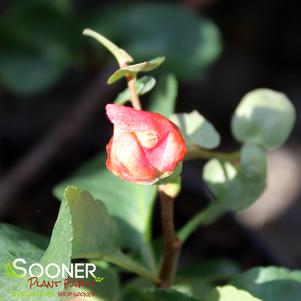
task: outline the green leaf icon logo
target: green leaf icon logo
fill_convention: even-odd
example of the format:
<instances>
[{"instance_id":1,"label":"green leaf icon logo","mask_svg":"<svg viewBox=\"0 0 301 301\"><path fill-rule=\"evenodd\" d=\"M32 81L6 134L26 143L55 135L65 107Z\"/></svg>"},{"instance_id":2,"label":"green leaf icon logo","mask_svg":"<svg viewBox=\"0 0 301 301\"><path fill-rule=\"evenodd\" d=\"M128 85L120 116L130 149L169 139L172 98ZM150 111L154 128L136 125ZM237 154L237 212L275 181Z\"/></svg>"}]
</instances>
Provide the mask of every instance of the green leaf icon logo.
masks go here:
<instances>
[{"instance_id":1,"label":"green leaf icon logo","mask_svg":"<svg viewBox=\"0 0 301 301\"><path fill-rule=\"evenodd\" d=\"M5 273L7 278L21 278L23 277L15 272L11 263L12 262L8 262L5 264L4 271Z\"/></svg>"},{"instance_id":2,"label":"green leaf icon logo","mask_svg":"<svg viewBox=\"0 0 301 301\"><path fill-rule=\"evenodd\" d=\"M94 277L95 282L98 283L102 282L104 279L103 277Z\"/></svg>"}]
</instances>

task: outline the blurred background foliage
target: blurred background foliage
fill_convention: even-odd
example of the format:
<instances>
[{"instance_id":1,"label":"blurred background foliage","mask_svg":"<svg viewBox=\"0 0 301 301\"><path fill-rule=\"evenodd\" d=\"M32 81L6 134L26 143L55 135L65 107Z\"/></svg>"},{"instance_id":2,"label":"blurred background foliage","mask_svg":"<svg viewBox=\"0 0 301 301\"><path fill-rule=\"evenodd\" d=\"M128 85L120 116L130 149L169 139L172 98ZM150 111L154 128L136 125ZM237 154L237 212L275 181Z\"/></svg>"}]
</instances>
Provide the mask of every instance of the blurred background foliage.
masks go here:
<instances>
[{"instance_id":1,"label":"blurred background foliage","mask_svg":"<svg viewBox=\"0 0 301 301\"><path fill-rule=\"evenodd\" d=\"M216 59L220 52L221 47L218 30L214 24L206 18L198 15L180 5L172 3L150 3L122 5L112 5L76 13L73 8L71 1L51 1L32 0L24 2L20 0L6 9L1 17L0 28L1 45L0 52L0 79L3 86L14 93L31 95L50 88L59 81L68 70L86 68L85 61L90 60L104 63L110 57L99 47L94 47L89 54L82 51L84 40L81 35L82 28L89 27L100 32L126 49L139 61L148 59L155 56L164 56L169 57L163 70L174 73L181 78L194 78L200 75L210 63Z\"/></svg>"},{"instance_id":2,"label":"blurred background foliage","mask_svg":"<svg viewBox=\"0 0 301 301\"><path fill-rule=\"evenodd\" d=\"M241 98L247 91L260 87L267 87L285 92L293 100L299 116L301 91L300 57L301 45L300 35L301 25L296 2L281 0L256 1L195 0L154 2L150 1L17 0L13 1L5 0L0 3L0 218L4 221L46 234L50 233L57 215L59 205L52 195L52 188L87 160L103 151L111 132L111 127L104 115L103 104L114 101L121 89L106 87L105 81L116 66L109 53L93 41L82 36L82 29L89 27L105 35L132 54L137 62L150 59L157 56L166 56L166 61L153 75L159 79L156 97L150 96L151 107L156 107L156 101L161 95L174 98L175 92L160 90L162 80L166 79L166 73L173 73L180 83L176 110L188 112L196 108L213 123L222 136L222 145L225 150L234 150L237 146L230 134L230 120L232 112ZM235 219L231 214L220 220L217 224L198 231L183 254L184 264L191 258L224 257L235 259L244 268L262 264L277 264L296 268L301 266L300 245L296 241L296 229L301 229L300 218L301 210L300 201L300 163L299 150L300 124L298 120L288 149L274 153L270 159L273 186L282 190L272 190L266 206ZM177 208L177 223L180 225L211 200L207 188L199 184L201 162L195 162L184 167L183 188ZM154 233L160 232L159 217L155 214ZM38 171L32 174L32 166L38 166ZM170 86L177 86L171 79Z\"/></svg>"}]
</instances>

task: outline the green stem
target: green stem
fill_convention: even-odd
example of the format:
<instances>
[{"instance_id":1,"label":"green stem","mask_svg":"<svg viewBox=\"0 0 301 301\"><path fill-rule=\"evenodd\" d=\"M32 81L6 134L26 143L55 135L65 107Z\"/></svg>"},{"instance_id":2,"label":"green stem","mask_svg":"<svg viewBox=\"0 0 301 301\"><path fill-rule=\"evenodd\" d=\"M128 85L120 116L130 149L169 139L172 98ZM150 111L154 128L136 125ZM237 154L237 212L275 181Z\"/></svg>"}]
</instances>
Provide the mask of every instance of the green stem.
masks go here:
<instances>
[{"instance_id":1,"label":"green stem","mask_svg":"<svg viewBox=\"0 0 301 301\"><path fill-rule=\"evenodd\" d=\"M212 204L207 207L207 208L203 210L198 213L191 219L179 230L178 235L178 236L182 243L184 243L193 232L202 224L209 224L212 222L224 212L224 208L221 206L216 205L218 204Z\"/></svg>"},{"instance_id":2,"label":"green stem","mask_svg":"<svg viewBox=\"0 0 301 301\"><path fill-rule=\"evenodd\" d=\"M238 162L240 157L240 153L239 151L227 153L206 150L196 145L192 145L190 150L188 154L185 159L187 160L202 159L210 159L215 158L228 161L232 163L236 163Z\"/></svg>"}]
</instances>

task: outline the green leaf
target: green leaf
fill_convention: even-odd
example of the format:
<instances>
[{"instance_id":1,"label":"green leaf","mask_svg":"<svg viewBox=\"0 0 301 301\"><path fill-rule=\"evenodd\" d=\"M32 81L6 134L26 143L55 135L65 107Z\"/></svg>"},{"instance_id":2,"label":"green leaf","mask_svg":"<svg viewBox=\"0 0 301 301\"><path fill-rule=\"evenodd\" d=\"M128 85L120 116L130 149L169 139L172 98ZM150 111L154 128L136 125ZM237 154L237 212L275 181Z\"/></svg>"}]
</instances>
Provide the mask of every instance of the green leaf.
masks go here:
<instances>
[{"instance_id":1,"label":"green leaf","mask_svg":"<svg viewBox=\"0 0 301 301\"><path fill-rule=\"evenodd\" d=\"M88 191L97 199L101 199L110 213L118 223L121 234L122 246L136 250L140 250L146 256L148 256L148 244L150 240L150 224L153 206L156 193L156 188L152 186L134 184L120 180L105 168L105 154L96 159L92 160L79 169L75 174L54 188L54 193L57 198L61 200L65 189L67 185L77 185L80 189Z\"/></svg>"},{"instance_id":2,"label":"green leaf","mask_svg":"<svg viewBox=\"0 0 301 301\"><path fill-rule=\"evenodd\" d=\"M179 278L175 279L175 283L172 285L172 289L176 290L176 291L191 297L198 298L201 300L215 287L210 282L195 278L185 278L177 277Z\"/></svg>"},{"instance_id":3,"label":"green leaf","mask_svg":"<svg viewBox=\"0 0 301 301\"><path fill-rule=\"evenodd\" d=\"M169 75L164 75L159 78L157 87L151 95L149 111L157 112L167 117L174 113L176 101L178 93L178 83L175 76L172 74L167 74Z\"/></svg>"},{"instance_id":4,"label":"green leaf","mask_svg":"<svg viewBox=\"0 0 301 301\"><path fill-rule=\"evenodd\" d=\"M81 287L80 290L81 291L89 293L94 292L96 293L96 296L86 299L96 301L120 301L121 294L121 290L119 277L118 272L114 269L107 263L103 261L99 262L93 262L96 266L96 270L95 272L96 278L94 278L89 274L89 278L85 278L85 281L94 281L95 283L94 287ZM64 292L78 292L79 288L74 286L72 287L68 287Z\"/></svg>"},{"instance_id":5,"label":"green leaf","mask_svg":"<svg viewBox=\"0 0 301 301\"><path fill-rule=\"evenodd\" d=\"M240 211L245 209L252 205L254 201L256 201L265 189L267 163L265 153L258 147L255 145L247 144L242 147L240 163L241 163L241 167L234 167L231 163L214 159L210 160L205 166L203 172L203 178L209 187L215 197L218 204L217 205L221 204L225 210Z\"/></svg>"},{"instance_id":6,"label":"green leaf","mask_svg":"<svg viewBox=\"0 0 301 301\"><path fill-rule=\"evenodd\" d=\"M53 230L51 241L45 253L44 253L47 243L47 239L39 235L28 232L11 226L1 225L0 235L3 248L1 246L1 258L5 258L10 261L16 258L24 258L27 262L28 265L39 261L43 267L50 263L55 263L59 265L64 264L68 267L71 261L72 249L72 239L71 218L69 210L65 203L62 203L58 218ZM29 292L29 286L27 277L23 278L16 278L8 280L3 277L0 277L0 291L2 296L8 301L17 300L15 294ZM40 288L34 287L30 289L30 293L51 293L50 298L54 301L59 300L56 293L62 288L58 286L57 288L52 288L51 292L45 287ZM49 280L60 281L63 279L59 277L52 279L47 279L47 277L43 277L43 280ZM39 300L44 301L49 300L49 297L40 295ZM36 299L34 295L33 297L28 297L27 300L32 301ZM18 300L22 300L25 298L21 297L17 299Z\"/></svg>"},{"instance_id":7,"label":"green leaf","mask_svg":"<svg viewBox=\"0 0 301 301\"><path fill-rule=\"evenodd\" d=\"M97 267L96 271L96 275L99 275L104 278L103 282L99 285L97 285L96 289L92 288L91 290L96 292L96 295L98 299L99 297L99 301L119 301L120 299L121 293L121 289L119 277L118 272L108 266L104 266L106 267ZM94 301L98 301L97 299Z\"/></svg>"},{"instance_id":8,"label":"green leaf","mask_svg":"<svg viewBox=\"0 0 301 301\"><path fill-rule=\"evenodd\" d=\"M2 258L6 258L7 262L12 261L16 256L25 258L30 263L39 262L44 266L51 263L70 265L71 259L88 258L101 258L149 279L155 282L156 278L153 274L121 252L119 244L119 236L118 229L114 221L108 214L103 204L99 201L94 200L92 196L86 192L82 192L76 187L68 186L65 192L58 218L55 224L49 246L42 257L43 250L38 247L41 245L45 247L44 239L41 243L39 236L35 235L9 227L1 224L0 234L2 247L0 252ZM1 290L4 286L6 291L2 292L6 301L15 300L15 296L10 294L13 292L24 292L28 291L28 281L24 278L15 278L7 284L7 280L2 276L0 280ZM55 297L57 291L63 289L59 286L51 291L52 295L50 300L59 300ZM30 292L47 292L47 288L32 288ZM61 281L60 276L49 280ZM38 300L49 300L48 297L42 297ZM9 269L6 262L3 271L5 273L5 267ZM44 276L42 280L48 280ZM30 301L34 299L28 298Z\"/></svg>"},{"instance_id":9,"label":"green leaf","mask_svg":"<svg viewBox=\"0 0 301 301\"><path fill-rule=\"evenodd\" d=\"M234 165L227 161L212 159L205 164L203 171L203 179L213 194L214 200L208 207L197 214L179 231L179 236L181 240L185 241L194 230L201 224L210 224L227 211L239 212L246 209L254 203L261 195L264 191L266 186L267 162L264 151L257 145L247 144L242 147L240 158L240 165Z\"/></svg>"},{"instance_id":10,"label":"green leaf","mask_svg":"<svg viewBox=\"0 0 301 301\"><path fill-rule=\"evenodd\" d=\"M173 289L152 289L144 291L136 289L132 289L127 292L124 301L200 301L200 299L197 299L188 295L184 293L179 292Z\"/></svg>"},{"instance_id":11,"label":"green leaf","mask_svg":"<svg viewBox=\"0 0 301 301\"><path fill-rule=\"evenodd\" d=\"M156 79L150 76L143 76L142 78L138 79L135 83L136 91L138 95L143 95L147 93L153 89L156 83ZM119 94L115 100L114 103L119 104L123 104L130 100L131 98L131 94L128 88L126 88L123 92L119 93Z\"/></svg>"},{"instance_id":12,"label":"green leaf","mask_svg":"<svg viewBox=\"0 0 301 301\"><path fill-rule=\"evenodd\" d=\"M136 3L132 5L122 6L112 6L107 9L103 9L96 12L89 16L86 21L92 27L103 32L119 42L139 61L152 57L164 55L168 58L165 64L160 69L164 73L170 72L175 74L177 78L184 79L199 78L202 73L216 60L221 52L221 41L219 32L217 26L211 21L195 12L176 3L166 2Z\"/></svg>"},{"instance_id":13,"label":"green leaf","mask_svg":"<svg viewBox=\"0 0 301 301\"><path fill-rule=\"evenodd\" d=\"M112 84L117 81L123 77L128 76L135 76L140 72L144 72L151 71L155 69L161 65L164 61L166 57L158 57L156 58L151 60L136 64L127 66L119 69L112 74L109 78L107 82L109 83L107 84Z\"/></svg>"},{"instance_id":14,"label":"green leaf","mask_svg":"<svg viewBox=\"0 0 301 301\"><path fill-rule=\"evenodd\" d=\"M41 259L43 252L47 247L49 240L47 237L28 231L24 230L12 225L4 224L0 224L0 250L1 258L6 253L12 255L8 259L8 261L14 257L25 257L36 259L36 258Z\"/></svg>"},{"instance_id":15,"label":"green leaf","mask_svg":"<svg viewBox=\"0 0 301 301\"><path fill-rule=\"evenodd\" d=\"M267 267L265 268L254 268L248 271L237 276L232 280L231 284L240 289L246 290L247 291L257 298L264 301L297 301L301 300L301 271L292 271L284 268L274 267Z\"/></svg>"},{"instance_id":16,"label":"green leaf","mask_svg":"<svg viewBox=\"0 0 301 301\"><path fill-rule=\"evenodd\" d=\"M100 43L110 51L116 59L119 64L121 66L127 63L133 62L133 58L124 50L120 48L112 42L102 35L90 29L85 29L83 32L84 35L92 37Z\"/></svg>"},{"instance_id":17,"label":"green leaf","mask_svg":"<svg viewBox=\"0 0 301 301\"><path fill-rule=\"evenodd\" d=\"M89 192L82 192L74 186L68 186L65 191L64 196L65 201L62 205L66 202L71 214L73 231L72 252L72 258L102 259L108 261L128 270L136 273L153 281L156 280L156 276L151 273L121 252L120 245L120 235L119 230L115 221L108 213L103 203L99 200L95 200Z\"/></svg>"},{"instance_id":18,"label":"green leaf","mask_svg":"<svg viewBox=\"0 0 301 301\"><path fill-rule=\"evenodd\" d=\"M171 289L155 289L148 291L146 294L148 298L147 300L152 301L195 301L200 300L186 294L178 292L178 291Z\"/></svg>"},{"instance_id":19,"label":"green leaf","mask_svg":"<svg viewBox=\"0 0 301 301\"><path fill-rule=\"evenodd\" d=\"M49 49L49 53L44 52L30 53L7 51L0 51L0 83L2 84L12 91L18 94L25 94L27 95L37 93L49 88L58 80L59 80L69 64L65 59L65 54L63 49L53 49L55 52Z\"/></svg>"},{"instance_id":20,"label":"green leaf","mask_svg":"<svg viewBox=\"0 0 301 301\"><path fill-rule=\"evenodd\" d=\"M94 200L92 196L87 192L82 192L77 188L73 186L68 186L65 191L64 196L64 203L66 202L71 215L76 220L72 221L73 225L73 234L72 257L75 258L96 258L103 257L103 254L112 254L118 247L119 249L120 241L119 234L117 226L115 222L109 215L102 202Z\"/></svg>"},{"instance_id":21,"label":"green leaf","mask_svg":"<svg viewBox=\"0 0 301 301\"><path fill-rule=\"evenodd\" d=\"M183 162L179 163L175 169L172 173L172 174L156 182L155 185L168 184L174 184L176 185L170 188L175 191L180 192L181 186L181 175L183 167ZM176 197L175 195L174 197Z\"/></svg>"},{"instance_id":22,"label":"green leaf","mask_svg":"<svg viewBox=\"0 0 301 301\"><path fill-rule=\"evenodd\" d=\"M201 263L195 263L183 268L179 268L178 273L179 277L199 279L205 279L212 282L223 281L231 278L236 275L240 272L240 268L238 264L232 261L225 259L216 258L214 259L208 259Z\"/></svg>"},{"instance_id":23,"label":"green leaf","mask_svg":"<svg viewBox=\"0 0 301 301\"><path fill-rule=\"evenodd\" d=\"M17 258L22 258L26 259L28 264L35 262L39 262L49 242L47 238L41 235L35 234L31 232L23 230L11 225L5 224L0 224L0 255L1 259L0 268L0 293L3 300L10 301L15 301L17 297L12 294L22 291L20 287L23 285L24 279L12 268L12 261Z\"/></svg>"},{"instance_id":24,"label":"green leaf","mask_svg":"<svg viewBox=\"0 0 301 301\"><path fill-rule=\"evenodd\" d=\"M194 144L195 144L207 149L212 149L218 146L220 142L220 136L211 123L208 122L200 113L196 111L192 111L191 113L184 113L172 115L170 118L174 123L178 125L181 131L184 136L186 143L189 148Z\"/></svg>"},{"instance_id":25,"label":"green leaf","mask_svg":"<svg viewBox=\"0 0 301 301\"><path fill-rule=\"evenodd\" d=\"M188 296L202 299L205 296L214 288L213 281L213 279L198 277L194 275L192 276L184 274L180 271L178 271L176 276L171 287L172 290ZM154 284L150 282L145 279L138 277L128 282L124 289L125 299L132 301L139 297L142 298L137 300L144 300L143 297L146 298L145 292L149 291L155 288ZM217 279L224 280L224 278L214 278ZM197 271L201 274L201 269ZM201 268L203 266L197 266ZM197 272L194 270L194 274Z\"/></svg>"},{"instance_id":26,"label":"green leaf","mask_svg":"<svg viewBox=\"0 0 301 301\"><path fill-rule=\"evenodd\" d=\"M268 89L261 88L251 91L245 95L236 109L232 119L232 132L236 139L241 142L249 142L260 145L268 149L274 149L280 147L286 140L290 134L294 124L296 116L295 108L285 94Z\"/></svg>"},{"instance_id":27,"label":"green leaf","mask_svg":"<svg viewBox=\"0 0 301 301\"><path fill-rule=\"evenodd\" d=\"M72 12L72 5L73 5L71 1L72 0L49 0L49 3L55 6L64 13L71 12Z\"/></svg>"},{"instance_id":28,"label":"green leaf","mask_svg":"<svg viewBox=\"0 0 301 301\"><path fill-rule=\"evenodd\" d=\"M221 287L217 287L216 289L211 292L207 298L205 298L205 301L267 301L265 300L256 298L249 293L243 290L238 289L230 285L228 285Z\"/></svg>"},{"instance_id":29,"label":"green leaf","mask_svg":"<svg viewBox=\"0 0 301 301\"><path fill-rule=\"evenodd\" d=\"M154 284L144 278L139 277L135 277L137 278L132 279L125 284L123 290L123 301L138 301L147 300L145 293L145 291L150 289L155 288Z\"/></svg>"},{"instance_id":30,"label":"green leaf","mask_svg":"<svg viewBox=\"0 0 301 301\"><path fill-rule=\"evenodd\" d=\"M187 267L183 269L179 268L173 284L172 288L177 290L181 292L202 300L208 295L208 293L214 289L215 283L219 282L218 283L227 281L234 276L238 274L240 270L238 266L233 262L227 260L217 259L214 259L203 262L205 263L197 263L193 265Z\"/></svg>"}]
</instances>

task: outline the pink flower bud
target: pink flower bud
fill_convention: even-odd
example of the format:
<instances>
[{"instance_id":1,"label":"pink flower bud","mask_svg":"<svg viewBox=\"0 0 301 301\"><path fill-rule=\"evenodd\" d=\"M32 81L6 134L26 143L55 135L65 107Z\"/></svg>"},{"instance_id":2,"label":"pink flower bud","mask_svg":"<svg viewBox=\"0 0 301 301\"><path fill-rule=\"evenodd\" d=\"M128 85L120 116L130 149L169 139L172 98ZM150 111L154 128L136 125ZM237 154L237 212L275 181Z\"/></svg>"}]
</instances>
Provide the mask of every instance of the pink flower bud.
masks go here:
<instances>
[{"instance_id":1,"label":"pink flower bud","mask_svg":"<svg viewBox=\"0 0 301 301\"><path fill-rule=\"evenodd\" d=\"M187 151L185 142L178 128L168 119L157 113L148 112L134 109L130 107L112 104L108 104L105 109L110 120L114 125L114 131L113 136L107 146L107 151L108 157L106 163L108 169L115 175L125 180L136 183L151 184L165 177L169 176L183 159Z\"/></svg>"}]
</instances>

